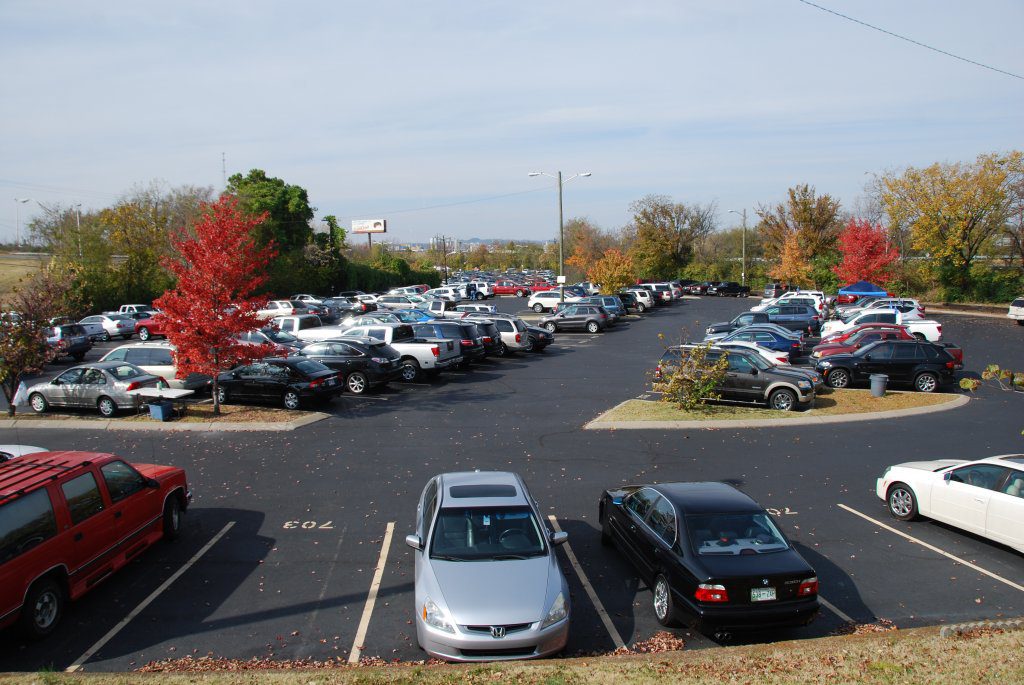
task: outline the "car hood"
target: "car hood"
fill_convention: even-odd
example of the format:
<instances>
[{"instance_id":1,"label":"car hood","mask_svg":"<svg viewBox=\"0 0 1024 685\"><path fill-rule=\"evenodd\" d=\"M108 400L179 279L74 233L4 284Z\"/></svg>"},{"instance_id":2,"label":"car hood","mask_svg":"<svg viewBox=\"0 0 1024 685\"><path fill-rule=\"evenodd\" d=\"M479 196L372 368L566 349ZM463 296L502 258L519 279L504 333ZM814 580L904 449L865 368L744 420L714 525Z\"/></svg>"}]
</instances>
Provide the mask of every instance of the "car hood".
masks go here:
<instances>
[{"instance_id":1,"label":"car hood","mask_svg":"<svg viewBox=\"0 0 1024 685\"><path fill-rule=\"evenodd\" d=\"M734 330L737 326L731 321L721 322L713 323L707 326L707 331L714 333L729 331Z\"/></svg>"},{"instance_id":2,"label":"car hood","mask_svg":"<svg viewBox=\"0 0 1024 685\"><path fill-rule=\"evenodd\" d=\"M940 469L961 464L966 463L966 460L958 459L935 459L937 460L907 462L896 465L897 467L921 470L934 472Z\"/></svg>"},{"instance_id":3,"label":"car hood","mask_svg":"<svg viewBox=\"0 0 1024 685\"><path fill-rule=\"evenodd\" d=\"M530 623L542 620L547 607L548 587L552 563L547 555L530 559L487 562L456 562L431 559L431 568L453 621L461 625L484 625Z\"/></svg>"},{"instance_id":4,"label":"car hood","mask_svg":"<svg viewBox=\"0 0 1024 685\"><path fill-rule=\"evenodd\" d=\"M781 366L777 366L769 370L760 372L770 379L786 380L795 383L799 381L806 381L810 379L806 374L794 369L787 369Z\"/></svg>"}]
</instances>

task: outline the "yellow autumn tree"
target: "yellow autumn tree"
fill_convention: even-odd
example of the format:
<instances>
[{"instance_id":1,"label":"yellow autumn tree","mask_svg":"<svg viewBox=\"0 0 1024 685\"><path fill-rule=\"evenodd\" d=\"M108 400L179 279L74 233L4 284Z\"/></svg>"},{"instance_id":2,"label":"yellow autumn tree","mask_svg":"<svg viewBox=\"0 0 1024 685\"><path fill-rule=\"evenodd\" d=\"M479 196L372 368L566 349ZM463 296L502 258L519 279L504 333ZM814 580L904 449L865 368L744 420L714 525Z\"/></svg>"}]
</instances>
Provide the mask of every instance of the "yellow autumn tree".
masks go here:
<instances>
[{"instance_id":1,"label":"yellow autumn tree","mask_svg":"<svg viewBox=\"0 0 1024 685\"><path fill-rule=\"evenodd\" d=\"M980 254L988 241L1005 229L1014 209L1014 186L1024 172L1024 155L1019 150L1005 154L982 154L974 162L937 163L922 169L911 167L899 174L893 173L881 177L881 200L891 226L909 229L913 247L925 252L945 268L949 280L962 287L969 283L971 261Z\"/></svg>"},{"instance_id":2,"label":"yellow autumn tree","mask_svg":"<svg viewBox=\"0 0 1024 685\"><path fill-rule=\"evenodd\" d=\"M806 250L797 231L790 231L784 238L781 251L779 264L769 272L772 277L786 283L798 286L807 286L810 282L811 267Z\"/></svg>"},{"instance_id":3,"label":"yellow autumn tree","mask_svg":"<svg viewBox=\"0 0 1024 685\"><path fill-rule=\"evenodd\" d=\"M632 258L620 250L612 248L605 251L602 257L592 264L587 271L588 278L594 283L600 284L602 293L609 294L614 294L623 287L634 284L636 276Z\"/></svg>"}]
</instances>

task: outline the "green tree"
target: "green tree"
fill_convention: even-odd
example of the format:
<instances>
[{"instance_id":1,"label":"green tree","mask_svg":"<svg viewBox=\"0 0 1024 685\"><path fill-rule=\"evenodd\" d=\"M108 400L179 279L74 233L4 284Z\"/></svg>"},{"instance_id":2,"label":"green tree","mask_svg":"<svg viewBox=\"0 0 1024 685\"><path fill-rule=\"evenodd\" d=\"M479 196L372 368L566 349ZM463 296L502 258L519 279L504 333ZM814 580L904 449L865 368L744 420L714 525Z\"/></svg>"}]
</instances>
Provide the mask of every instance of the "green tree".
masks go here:
<instances>
[{"instance_id":1,"label":"green tree","mask_svg":"<svg viewBox=\"0 0 1024 685\"><path fill-rule=\"evenodd\" d=\"M914 247L925 252L938 263L941 281L962 296L970 290L971 263L995 235L1006 230L1015 209L1015 187L1024 172L1024 155L1018 150L1004 155L983 153L972 163L937 163L922 169L911 167L899 174L891 173L882 177L882 202L891 225L908 226Z\"/></svg>"},{"instance_id":2,"label":"green tree","mask_svg":"<svg viewBox=\"0 0 1024 685\"><path fill-rule=\"evenodd\" d=\"M632 222L624 237L625 241L631 243L630 254L640 277L664 279L677 276L692 259L695 245L715 230L715 204L688 206L672 202L668 196L650 195L631 204Z\"/></svg>"},{"instance_id":3,"label":"green tree","mask_svg":"<svg viewBox=\"0 0 1024 685\"><path fill-rule=\"evenodd\" d=\"M282 253L303 247L312 240L312 229L309 224L315 214L315 208L310 206L307 191L300 186L287 184L279 178L268 177L263 170L253 169L247 175L235 174L229 177L226 193L237 197L242 208L253 215L267 214L267 220L257 227L257 245L267 245L273 240Z\"/></svg>"},{"instance_id":4,"label":"green tree","mask_svg":"<svg viewBox=\"0 0 1024 685\"><path fill-rule=\"evenodd\" d=\"M328 239L329 247L334 250L342 250L348 247L347 242L347 231L339 225L334 215L326 215L323 219L328 226Z\"/></svg>"}]
</instances>

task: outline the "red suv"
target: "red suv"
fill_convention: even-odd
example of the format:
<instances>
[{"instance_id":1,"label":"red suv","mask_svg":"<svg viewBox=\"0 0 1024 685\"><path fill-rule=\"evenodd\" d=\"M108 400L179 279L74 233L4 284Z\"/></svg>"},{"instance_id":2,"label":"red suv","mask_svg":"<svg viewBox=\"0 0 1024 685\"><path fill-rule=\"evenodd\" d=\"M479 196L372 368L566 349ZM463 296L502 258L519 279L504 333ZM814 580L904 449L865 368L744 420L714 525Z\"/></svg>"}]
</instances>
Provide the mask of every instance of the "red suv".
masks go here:
<instances>
[{"instance_id":1,"label":"red suv","mask_svg":"<svg viewBox=\"0 0 1024 685\"><path fill-rule=\"evenodd\" d=\"M191 499L184 471L177 467L130 463L113 454L68 451L38 453L0 464L0 627L18 622L28 637L39 639L55 630L67 601L77 599L161 538L174 539L179 535L182 515Z\"/></svg>"}]
</instances>

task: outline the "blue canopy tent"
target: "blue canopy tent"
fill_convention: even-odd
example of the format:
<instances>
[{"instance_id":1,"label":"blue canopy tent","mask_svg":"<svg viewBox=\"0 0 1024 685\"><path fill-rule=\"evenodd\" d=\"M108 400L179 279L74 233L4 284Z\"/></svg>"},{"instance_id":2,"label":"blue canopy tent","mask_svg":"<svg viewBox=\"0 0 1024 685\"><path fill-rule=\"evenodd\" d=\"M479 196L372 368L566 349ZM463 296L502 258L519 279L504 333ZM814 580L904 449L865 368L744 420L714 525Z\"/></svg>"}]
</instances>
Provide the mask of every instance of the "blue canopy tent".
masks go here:
<instances>
[{"instance_id":1,"label":"blue canopy tent","mask_svg":"<svg viewBox=\"0 0 1024 685\"><path fill-rule=\"evenodd\" d=\"M883 297L887 295L887 291L867 281L859 281L843 288L838 291L838 295L867 296L881 296Z\"/></svg>"}]
</instances>

